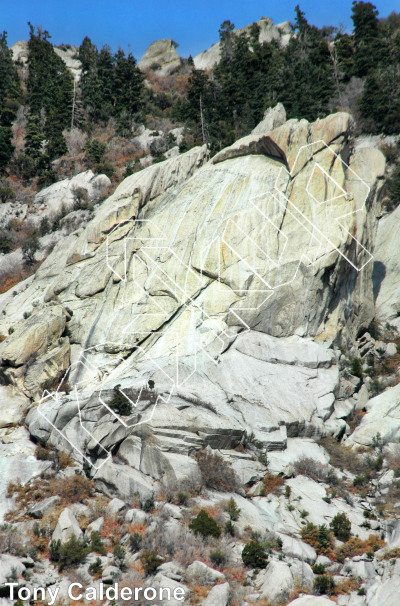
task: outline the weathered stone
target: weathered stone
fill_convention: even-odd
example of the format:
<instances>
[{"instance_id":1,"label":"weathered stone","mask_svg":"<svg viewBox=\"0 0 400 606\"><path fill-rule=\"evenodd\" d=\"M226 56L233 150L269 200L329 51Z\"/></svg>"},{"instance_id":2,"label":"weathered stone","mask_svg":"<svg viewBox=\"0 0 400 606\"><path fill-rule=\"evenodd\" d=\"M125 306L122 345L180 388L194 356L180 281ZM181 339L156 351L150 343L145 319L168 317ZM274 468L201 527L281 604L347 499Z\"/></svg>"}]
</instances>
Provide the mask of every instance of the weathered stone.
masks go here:
<instances>
[{"instance_id":1,"label":"weathered stone","mask_svg":"<svg viewBox=\"0 0 400 606\"><path fill-rule=\"evenodd\" d=\"M53 533L52 538L53 541L61 540L61 543L65 543L70 540L73 535L78 539L82 537L83 534L75 517L71 510L67 506L61 513L57 522L57 524Z\"/></svg>"},{"instance_id":2,"label":"weathered stone","mask_svg":"<svg viewBox=\"0 0 400 606\"><path fill-rule=\"evenodd\" d=\"M46 498L39 502L29 509L28 513L31 516L38 519L42 518L46 512L52 509L60 499L60 497L56 495Z\"/></svg>"},{"instance_id":3,"label":"weathered stone","mask_svg":"<svg viewBox=\"0 0 400 606\"><path fill-rule=\"evenodd\" d=\"M196 579L202 582L202 583L211 584L221 580L225 580L224 574L216 570L211 568L202 562L197 560L190 564L187 569L186 574L189 579Z\"/></svg>"},{"instance_id":4,"label":"weathered stone","mask_svg":"<svg viewBox=\"0 0 400 606\"><path fill-rule=\"evenodd\" d=\"M224 584L215 585L208 594L206 599L202 602L202 606L228 606L230 599L230 588L229 583L222 583Z\"/></svg>"},{"instance_id":5,"label":"weathered stone","mask_svg":"<svg viewBox=\"0 0 400 606\"><path fill-rule=\"evenodd\" d=\"M399 384L370 399L367 405L367 414L364 415L360 424L345 442L350 445L363 445L368 446L373 444L373 441L378 433L384 442L397 442L400 435L400 384Z\"/></svg>"},{"instance_id":6,"label":"weathered stone","mask_svg":"<svg viewBox=\"0 0 400 606\"><path fill-rule=\"evenodd\" d=\"M155 40L147 49L145 53L138 63L138 67L143 71L152 70L156 71L159 75L167 75L176 70L180 67L181 63L179 56L176 50L177 44L171 39Z\"/></svg>"}]
</instances>

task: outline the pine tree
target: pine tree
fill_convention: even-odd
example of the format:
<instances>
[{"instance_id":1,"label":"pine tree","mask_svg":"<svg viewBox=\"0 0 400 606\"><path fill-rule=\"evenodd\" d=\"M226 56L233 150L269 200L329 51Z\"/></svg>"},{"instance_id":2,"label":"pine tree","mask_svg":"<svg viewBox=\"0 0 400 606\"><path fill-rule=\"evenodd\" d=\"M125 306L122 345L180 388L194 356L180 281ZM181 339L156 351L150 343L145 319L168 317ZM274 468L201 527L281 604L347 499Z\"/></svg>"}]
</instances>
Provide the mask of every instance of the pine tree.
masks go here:
<instances>
[{"instance_id":1,"label":"pine tree","mask_svg":"<svg viewBox=\"0 0 400 606\"><path fill-rule=\"evenodd\" d=\"M354 65L354 75L361 77L366 76L378 63L382 57L383 53L383 46L380 34L378 18L378 11L372 3L359 1L354 0L352 6L352 19L354 26L353 36L355 48Z\"/></svg>"},{"instance_id":2,"label":"pine tree","mask_svg":"<svg viewBox=\"0 0 400 606\"><path fill-rule=\"evenodd\" d=\"M7 34L4 30L0 37L0 173L5 169L11 157L13 148L11 143L12 135L11 125L16 116L20 91L20 84L17 70L13 62L11 52L8 48L7 41Z\"/></svg>"},{"instance_id":3,"label":"pine tree","mask_svg":"<svg viewBox=\"0 0 400 606\"><path fill-rule=\"evenodd\" d=\"M117 119L119 129L122 135L128 135L131 131L132 123L134 115L140 110L142 102L141 100L143 88L143 76L140 70L137 68L135 59L130 52L126 57L123 50L119 49L115 57L114 84L114 113Z\"/></svg>"},{"instance_id":4,"label":"pine tree","mask_svg":"<svg viewBox=\"0 0 400 606\"><path fill-rule=\"evenodd\" d=\"M37 157L44 150L51 160L66 152L66 146L62 131L70 125L72 105L73 88L72 77L61 58L57 56L49 40L50 36L48 32L40 27L35 29L30 23L30 29L27 88L27 99L29 107L28 126L28 137L27 146L31 153L35 152ZM40 134L40 146L38 140Z\"/></svg>"}]
</instances>

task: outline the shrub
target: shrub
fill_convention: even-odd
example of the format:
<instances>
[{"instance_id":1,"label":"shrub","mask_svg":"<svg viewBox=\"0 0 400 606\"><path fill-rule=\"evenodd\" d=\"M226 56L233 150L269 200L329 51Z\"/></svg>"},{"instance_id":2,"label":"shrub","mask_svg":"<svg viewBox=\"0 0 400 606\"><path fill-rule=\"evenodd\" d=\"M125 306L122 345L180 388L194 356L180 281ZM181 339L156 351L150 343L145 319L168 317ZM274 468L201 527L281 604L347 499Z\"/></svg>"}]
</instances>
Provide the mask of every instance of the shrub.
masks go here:
<instances>
[{"instance_id":1,"label":"shrub","mask_svg":"<svg viewBox=\"0 0 400 606\"><path fill-rule=\"evenodd\" d=\"M338 538L340 541L347 542L351 535L351 523L345 513L339 513L335 515L330 524L330 528L331 528L336 538Z\"/></svg>"},{"instance_id":2,"label":"shrub","mask_svg":"<svg viewBox=\"0 0 400 606\"><path fill-rule=\"evenodd\" d=\"M322 564L315 564L312 568L313 573L317 575L324 574L325 572L325 566Z\"/></svg>"},{"instance_id":3,"label":"shrub","mask_svg":"<svg viewBox=\"0 0 400 606\"><path fill-rule=\"evenodd\" d=\"M115 172L115 168L114 167L110 162L103 160L104 161L95 164L94 168L94 172L98 174L104 174L110 178L110 179L114 176Z\"/></svg>"},{"instance_id":4,"label":"shrub","mask_svg":"<svg viewBox=\"0 0 400 606\"><path fill-rule=\"evenodd\" d=\"M116 385L113 389L113 395L112 399L109 404L109 407L116 412L119 416L129 416L132 412L132 405L124 395L119 391L120 385Z\"/></svg>"},{"instance_id":5,"label":"shrub","mask_svg":"<svg viewBox=\"0 0 400 606\"><path fill-rule=\"evenodd\" d=\"M146 512L147 513L149 513L153 511L155 506L155 502L153 497L148 497L141 506L142 510Z\"/></svg>"},{"instance_id":6,"label":"shrub","mask_svg":"<svg viewBox=\"0 0 400 606\"><path fill-rule=\"evenodd\" d=\"M98 553L101 555L106 555L107 552L105 547L98 532L92 532L91 535L91 551Z\"/></svg>"},{"instance_id":7,"label":"shrub","mask_svg":"<svg viewBox=\"0 0 400 606\"><path fill-rule=\"evenodd\" d=\"M236 522L239 518L240 514L240 510L232 496L227 503L227 511L231 520Z\"/></svg>"},{"instance_id":8,"label":"shrub","mask_svg":"<svg viewBox=\"0 0 400 606\"><path fill-rule=\"evenodd\" d=\"M231 520L228 520L225 524L224 530L226 534L228 534L233 537L234 535L235 537L235 527Z\"/></svg>"},{"instance_id":9,"label":"shrub","mask_svg":"<svg viewBox=\"0 0 400 606\"><path fill-rule=\"evenodd\" d=\"M280 487L284 484L284 479L280 476L269 473L267 473L263 479L264 496L268 495L266 494L276 493Z\"/></svg>"},{"instance_id":10,"label":"shrub","mask_svg":"<svg viewBox=\"0 0 400 606\"><path fill-rule=\"evenodd\" d=\"M331 550L332 546L332 539L328 529L325 524L317 527L317 526L310 522L302 529L301 534L303 541L306 542L315 548L318 553L327 553Z\"/></svg>"},{"instance_id":11,"label":"shrub","mask_svg":"<svg viewBox=\"0 0 400 606\"><path fill-rule=\"evenodd\" d=\"M72 536L70 540L63 544L59 541L51 541L49 548L49 554L51 560L58 563L58 568L60 572L65 568L83 563L90 551L90 546L87 545L85 541L78 540L75 536Z\"/></svg>"},{"instance_id":12,"label":"shrub","mask_svg":"<svg viewBox=\"0 0 400 606\"><path fill-rule=\"evenodd\" d=\"M243 549L242 554L242 560L245 565L252 568L266 568L268 561L268 559L265 551L260 545L257 541L252 540L247 542Z\"/></svg>"},{"instance_id":13,"label":"shrub","mask_svg":"<svg viewBox=\"0 0 400 606\"><path fill-rule=\"evenodd\" d=\"M226 553L221 550L215 550L210 553L210 561L216 566L221 566L226 563L227 559L227 557Z\"/></svg>"},{"instance_id":14,"label":"shrub","mask_svg":"<svg viewBox=\"0 0 400 606\"><path fill-rule=\"evenodd\" d=\"M47 234L51 231L51 225L49 220L47 217L43 217L41 220L40 225L40 235L43 236Z\"/></svg>"},{"instance_id":15,"label":"shrub","mask_svg":"<svg viewBox=\"0 0 400 606\"><path fill-rule=\"evenodd\" d=\"M125 567L125 557L126 553L124 548L120 545L116 545L114 548L113 553L114 561L115 565L119 567L122 571Z\"/></svg>"},{"instance_id":16,"label":"shrub","mask_svg":"<svg viewBox=\"0 0 400 606\"><path fill-rule=\"evenodd\" d=\"M103 573L103 568L101 564L101 560L98 556L95 561L91 564L89 565L88 569L89 573L93 576L96 576L101 575L102 571Z\"/></svg>"},{"instance_id":17,"label":"shrub","mask_svg":"<svg viewBox=\"0 0 400 606\"><path fill-rule=\"evenodd\" d=\"M36 232L34 232L22 243L21 248L24 262L29 265L33 265L35 262L35 254L40 248L40 244L38 236Z\"/></svg>"},{"instance_id":18,"label":"shrub","mask_svg":"<svg viewBox=\"0 0 400 606\"><path fill-rule=\"evenodd\" d=\"M386 187L388 200L386 206L387 210L390 211L394 209L400 202L400 163L394 170L391 175L387 178L386 183Z\"/></svg>"},{"instance_id":19,"label":"shrub","mask_svg":"<svg viewBox=\"0 0 400 606\"><path fill-rule=\"evenodd\" d=\"M335 585L333 578L327 575L320 575L315 578L313 589L315 594L320 595L325 595L323 594L332 595Z\"/></svg>"},{"instance_id":20,"label":"shrub","mask_svg":"<svg viewBox=\"0 0 400 606\"><path fill-rule=\"evenodd\" d=\"M178 504L181 506L186 506L188 502L189 498L189 497L188 493L184 492L178 492L177 497Z\"/></svg>"},{"instance_id":21,"label":"shrub","mask_svg":"<svg viewBox=\"0 0 400 606\"><path fill-rule=\"evenodd\" d=\"M146 575L150 575L156 572L158 568L163 562L165 560L158 555L156 551L145 550L140 557L140 559Z\"/></svg>"},{"instance_id":22,"label":"shrub","mask_svg":"<svg viewBox=\"0 0 400 606\"><path fill-rule=\"evenodd\" d=\"M13 249L12 241L5 231L1 231L0 234L0 253L5 254L6 254L10 253Z\"/></svg>"},{"instance_id":23,"label":"shrub","mask_svg":"<svg viewBox=\"0 0 400 606\"><path fill-rule=\"evenodd\" d=\"M320 463L311 458L307 457L303 457L294 462L294 467L296 475L303 475L312 479L316 481L325 481L327 476L328 470L328 466Z\"/></svg>"},{"instance_id":24,"label":"shrub","mask_svg":"<svg viewBox=\"0 0 400 606\"><path fill-rule=\"evenodd\" d=\"M135 533L131 534L129 542L130 548L134 553L140 550L141 548L142 541L143 539L141 534L137 532L133 532Z\"/></svg>"},{"instance_id":25,"label":"shrub","mask_svg":"<svg viewBox=\"0 0 400 606\"><path fill-rule=\"evenodd\" d=\"M217 453L213 453L210 449L199 450L196 456L196 459L201 473L203 484L208 488L215 489L221 491L235 491L239 485L235 474L230 464L224 460L222 456Z\"/></svg>"},{"instance_id":26,"label":"shrub","mask_svg":"<svg viewBox=\"0 0 400 606\"><path fill-rule=\"evenodd\" d=\"M3 204L9 201L15 200L16 196L16 195L14 191L11 187L7 186L0 186L0 200Z\"/></svg>"},{"instance_id":27,"label":"shrub","mask_svg":"<svg viewBox=\"0 0 400 606\"><path fill-rule=\"evenodd\" d=\"M363 374L362 370L362 366L361 359L359 358L355 358L351 360L351 374L357 377L362 378Z\"/></svg>"},{"instance_id":28,"label":"shrub","mask_svg":"<svg viewBox=\"0 0 400 606\"><path fill-rule=\"evenodd\" d=\"M59 495L64 498L67 502L71 503L81 501L92 496L94 489L94 482L82 475L76 474L76 475L65 478L61 480L56 480L53 484L53 493Z\"/></svg>"},{"instance_id":29,"label":"shrub","mask_svg":"<svg viewBox=\"0 0 400 606\"><path fill-rule=\"evenodd\" d=\"M189 525L189 529L196 534L199 534L204 537L213 536L211 537L219 538L221 534L221 529L217 523L206 511L202 509L196 517L191 521Z\"/></svg>"},{"instance_id":30,"label":"shrub","mask_svg":"<svg viewBox=\"0 0 400 606\"><path fill-rule=\"evenodd\" d=\"M106 150L106 144L105 144L97 139L92 139L91 141L87 141L84 147L87 157L95 163L99 163L101 160Z\"/></svg>"}]
</instances>

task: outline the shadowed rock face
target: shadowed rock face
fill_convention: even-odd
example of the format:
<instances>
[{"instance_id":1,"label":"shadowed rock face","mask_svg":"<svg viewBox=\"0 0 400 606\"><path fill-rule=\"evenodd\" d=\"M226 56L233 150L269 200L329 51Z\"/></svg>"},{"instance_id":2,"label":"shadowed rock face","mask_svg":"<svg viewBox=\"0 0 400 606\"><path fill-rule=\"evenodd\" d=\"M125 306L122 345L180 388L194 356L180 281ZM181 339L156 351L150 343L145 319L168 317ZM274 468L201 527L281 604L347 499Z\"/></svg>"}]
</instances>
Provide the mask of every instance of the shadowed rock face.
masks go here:
<instances>
[{"instance_id":1,"label":"shadowed rock face","mask_svg":"<svg viewBox=\"0 0 400 606\"><path fill-rule=\"evenodd\" d=\"M221 448L233 448L250 432L268 448L285 448L287 438L340 431L346 422L333 416L339 368L329 344L353 339L362 327L368 326L374 314L370 256L374 243L375 219L371 209L384 163L376 149L350 153L350 117L340 112L315 123L291 120L269 131L267 124L281 124L269 118L253 132L207 162L206 148L197 148L127 178L104 204L80 237L70 236L53 251L24 292L8 300L6 322L17 320L21 304L31 297L65 309L70 318L68 324L69 354L72 366L68 379L76 393L46 403L46 414L56 428L68 433L70 441L97 458L135 436L139 470L124 483L132 488L142 483L138 473L175 477L184 464L178 458L205 443ZM117 383L136 404L131 421L123 426L106 406ZM37 354L38 373L18 373L18 385L27 393L37 393L44 376L40 362L51 350L50 346ZM31 433L59 444L60 435L32 409L28 419ZM140 397L140 387L150 379L155 383L154 392ZM109 463L100 471L107 486L115 473ZM77 419L79 409L93 439L88 441ZM13 334L2 345L2 352L13 349ZM151 435L153 449L145 449Z\"/></svg>"}]
</instances>

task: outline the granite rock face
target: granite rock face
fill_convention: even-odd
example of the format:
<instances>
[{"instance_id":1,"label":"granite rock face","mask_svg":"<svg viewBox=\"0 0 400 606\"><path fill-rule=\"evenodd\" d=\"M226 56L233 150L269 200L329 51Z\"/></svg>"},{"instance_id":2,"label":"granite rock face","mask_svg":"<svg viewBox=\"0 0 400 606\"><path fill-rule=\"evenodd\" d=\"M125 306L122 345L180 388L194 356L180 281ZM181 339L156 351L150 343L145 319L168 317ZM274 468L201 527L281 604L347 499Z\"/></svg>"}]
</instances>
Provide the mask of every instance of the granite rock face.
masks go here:
<instances>
[{"instance_id":1,"label":"granite rock face","mask_svg":"<svg viewBox=\"0 0 400 606\"><path fill-rule=\"evenodd\" d=\"M155 40L147 49L145 53L138 63L138 67L143 71L146 71L150 69L154 71L159 75L167 75L176 70L180 67L181 63L179 56L176 50L177 44L171 39Z\"/></svg>"},{"instance_id":2,"label":"granite rock face","mask_svg":"<svg viewBox=\"0 0 400 606\"><path fill-rule=\"evenodd\" d=\"M268 450L286 448L287 439L344 432L347 424L340 414L334 415L339 376L338 361L330 346L333 342L350 343L374 316L371 259L376 223L372 207L380 186L385 159L373 148L352 152L349 142L352 121L347 113L337 113L311 124L304 120L285 120L283 106L269 111L254 132L208 160L206 147L196 148L126 178L100 207L85 230L60 242L25 288L14 297L4 297L5 327L18 320L21 326L1 345L3 366L11 381L33 398L39 398L40 388L70 363L67 377L70 394L57 390L29 412L27 422L34 437L65 447L62 436L92 459L102 461L95 474L111 495L153 490L152 482L176 482L196 472L187 462L187 454L205 445L224 450L236 447L250 434ZM55 308L64 319L46 348L39 338L22 343L29 329L45 336ZM123 420L108 407L117 386L132 405L132 416ZM21 323L20 310L33 298L47 307ZM15 358L18 351L27 351L36 361L27 371L25 361ZM118 449L121 459L116 467L107 458ZM241 461L243 477L253 474ZM55 370L52 375L48 369L52 359Z\"/></svg>"}]
</instances>

